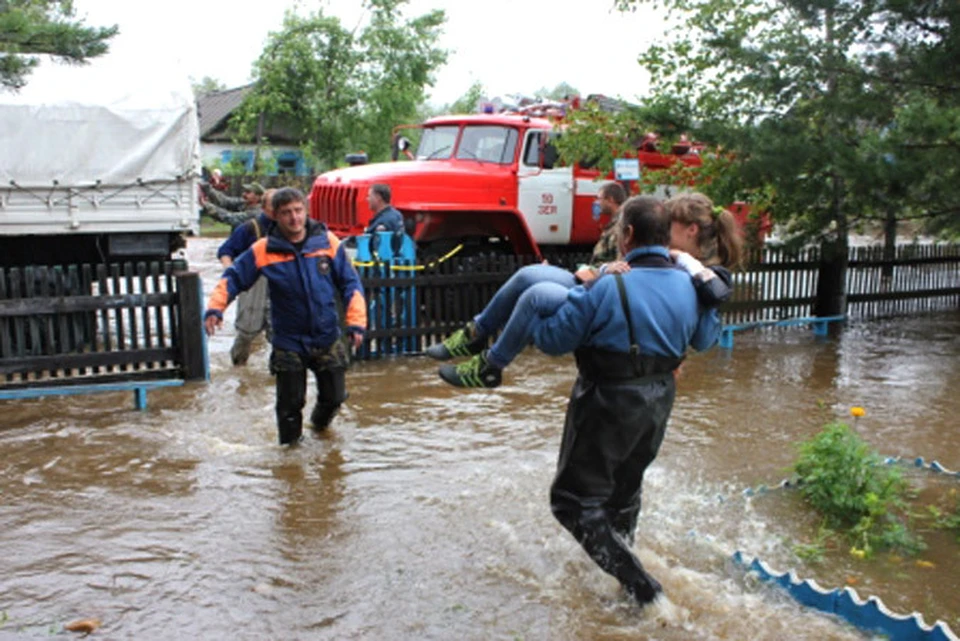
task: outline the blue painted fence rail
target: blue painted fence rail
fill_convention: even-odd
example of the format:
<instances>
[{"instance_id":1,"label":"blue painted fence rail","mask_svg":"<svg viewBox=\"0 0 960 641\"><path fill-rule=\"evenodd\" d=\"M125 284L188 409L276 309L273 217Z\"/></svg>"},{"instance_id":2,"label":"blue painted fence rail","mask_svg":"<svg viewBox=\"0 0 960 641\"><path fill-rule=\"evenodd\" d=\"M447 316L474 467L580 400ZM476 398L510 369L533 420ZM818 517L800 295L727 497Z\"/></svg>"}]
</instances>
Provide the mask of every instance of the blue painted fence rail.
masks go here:
<instances>
[{"instance_id":1,"label":"blue painted fence rail","mask_svg":"<svg viewBox=\"0 0 960 641\"><path fill-rule=\"evenodd\" d=\"M732 349L734 342L734 332L765 327L781 327L805 325L811 325L814 336L821 337L827 336L829 323L845 322L846 318L845 314L836 316L788 318L777 320L770 320L736 324L724 325L721 331L721 335L718 343L721 348Z\"/></svg>"}]
</instances>

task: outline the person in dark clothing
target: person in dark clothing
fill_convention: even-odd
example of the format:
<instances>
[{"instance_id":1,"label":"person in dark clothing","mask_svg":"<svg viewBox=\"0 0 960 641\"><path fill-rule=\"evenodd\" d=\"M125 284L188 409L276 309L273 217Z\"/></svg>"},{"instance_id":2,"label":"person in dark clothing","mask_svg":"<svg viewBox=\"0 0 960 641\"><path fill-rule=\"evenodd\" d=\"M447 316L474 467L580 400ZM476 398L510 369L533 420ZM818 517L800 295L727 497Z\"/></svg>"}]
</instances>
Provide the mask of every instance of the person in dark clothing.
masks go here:
<instances>
[{"instance_id":1,"label":"person in dark clothing","mask_svg":"<svg viewBox=\"0 0 960 641\"><path fill-rule=\"evenodd\" d=\"M317 382L317 403L310 417L315 431L325 430L346 398L345 373L350 361L342 339L336 297L342 301L348 335L354 348L360 346L366 326L366 308L360 279L336 236L323 225L306 217L306 198L298 189L282 188L273 197L275 223L269 234L244 251L224 273L209 299L204 321L207 334L212 336L223 323L223 312L238 293L251 288L262 274L269 282L273 350L269 366L276 379L276 413L280 443L293 445L300 441L302 433L302 411L306 397L306 369L313 371Z\"/></svg>"},{"instance_id":2,"label":"person in dark clothing","mask_svg":"<svg viewBox=\"0 0 960 641\"><path fill-rule=\"evenodd\" d=\"M647 573L631 549L640 508L643 476L660 449L675 397L674 373L689 346L701 351L717 343L721 327L716 309L705 309L698 303L696 290L687 272L672 265L667 247L671 234L671 217L660 202L647 196L628 199L621 214L621 247L630 271L595 281L591 286L575 289L556 313L537 322L533 342L548 355L575 352L578 374L567 409L556 475L550 493L552 512L602 570L614 576L632 598L642 605L651 602L662 590L660 584Z\"/></svg>"},{"instance_id":3,"label":"person in dark clothing","mask_svg":"<svg viewBox=\"0 0 960 641\"><path fill-rule=\"evenodd\" d=\"M270 330L267 278L261 277L252 288L239 294L237 301L237 313L235 322L236 336L230 352L232 361L235 366L245 365L249 358L254 340L261 332L266 332L269 340ZM269 233L273 226L273 211L271 199L276 190L268 189L263 194L263 212L235 227L229 237L218 247L217 258L225 268L230 267L238 256L255 242Z\"/></svg>"},{"instance_id":4,"label":"person in dark clothing","mask_svg":"<svg viewBox=\"0 0 960 641\"><path fill-rule=\"evenodd\" d=\"M368 204L374 215L364 233L368 234L385 231L395 233L404 231L404 221L401 213L390 204L392 195L389 185L380 183L372 184L368 192Z\"/></svg>"}]
</instances>

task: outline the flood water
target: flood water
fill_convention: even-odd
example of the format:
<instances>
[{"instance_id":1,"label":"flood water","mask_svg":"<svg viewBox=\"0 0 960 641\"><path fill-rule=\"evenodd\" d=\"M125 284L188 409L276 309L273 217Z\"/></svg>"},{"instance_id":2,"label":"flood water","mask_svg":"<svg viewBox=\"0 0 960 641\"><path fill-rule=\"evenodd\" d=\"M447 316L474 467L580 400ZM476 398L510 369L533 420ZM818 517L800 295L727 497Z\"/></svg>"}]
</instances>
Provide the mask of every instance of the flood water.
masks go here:
<instances>
[{"instance_id":1,"label":"flood water","mask_svg":"<svg viewBox=\"0 0 960 641\"><path fill-rule=\"evenodd\" d=\"M960 632L960 544L942 532L925 533L929 548L914 558L853 559L844 548L828 553L822 564L805 565L791 549L816 535L817 521L789 489L744 499L741 490L787 477L797 444L832 419L848 420L853 404L867 409L855 429L884 455L935 459L950 470L960 469L960 392L960 316L957 312L853 325L825 341L798 327L737 334L733 351L713 350L687 360L664 447L648 474L636 547L642 561L663 584L668 598L642 611L629 604L614 580L599 571L549 513L548 498L566 401L576 371L571 360L527 351L506 374L502 388L461 392L436 378L436 365L420 357L357 363L347 376L351 397L331 431L292 450L276 446L272 382L262 348L243 369L230 367L231 329L210 341L212 382L150 392L147 412L135 412L130 393L0 402L0 516L0 638L47 638L71 620L94 616L104 624L94 637L114 639L732 639L864 639L865 635L825 615L805 610L778 591L756 583L728 559L737 548L831 588L851 584L862 596L879 595L893 612L922 611L928 623L941 618ZM957 492L960 480L904 466L906 476L930 496ZM214 239L191 241L191 264L202 271L208 293L216 277Z\"/></svg>"}]
</instances>

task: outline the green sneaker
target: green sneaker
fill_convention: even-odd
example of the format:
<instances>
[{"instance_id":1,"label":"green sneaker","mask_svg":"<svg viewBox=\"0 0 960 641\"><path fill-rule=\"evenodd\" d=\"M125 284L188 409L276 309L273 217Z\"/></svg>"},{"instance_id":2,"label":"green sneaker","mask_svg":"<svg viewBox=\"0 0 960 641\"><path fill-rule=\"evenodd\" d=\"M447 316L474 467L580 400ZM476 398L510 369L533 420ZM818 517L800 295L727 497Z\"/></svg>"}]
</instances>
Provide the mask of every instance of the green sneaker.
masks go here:
<instances>
[{"instance_id":1,"label":"green sneaker","mask_svg":"<svg viewBox=\"0 0 960 641\"><path fill-rule=\"evenodd\" d=\"M502 370L489 364L486 358L486 350L480 353L475 355L469 360L457 365L444 365L439 368L439 375L445 382L458 387L483 388L496 388L502 383Z\"/></svg>"},{"instance_id":2,"label":"green sneaker","mask_svg":"<svg viewBox=\"0 0 960 641\"><path fill-rule=\"evenodd\" d=\"M477 336L474 323L470 322L452 334L442 342L428 347L425 351L426 355L436 360L448 360L455 357L473 356L480 353L486 346L486 338Z\"/></svg>"}]
</instances>

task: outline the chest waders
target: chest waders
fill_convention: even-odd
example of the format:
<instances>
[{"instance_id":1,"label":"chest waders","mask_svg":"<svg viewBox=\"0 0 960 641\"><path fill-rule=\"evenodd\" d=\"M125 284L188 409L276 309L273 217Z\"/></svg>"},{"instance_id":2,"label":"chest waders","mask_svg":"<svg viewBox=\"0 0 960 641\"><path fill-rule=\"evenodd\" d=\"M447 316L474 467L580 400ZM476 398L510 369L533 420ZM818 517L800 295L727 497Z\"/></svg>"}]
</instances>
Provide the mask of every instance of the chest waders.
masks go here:
<instances>
[{"instance_id":1,"label":"chest waders","mask_svg":"<svg viewBox=\"0 0 960 641\"><path fill-rule=\"evenodd\" d=\"M683 359L643 354L637 341L630 313L626 289L620 275L616 275L619 297L626 319L631 350L626 353L584 347L574 351L579 373L568 404L556 476L551 487L551 509L556 518L575 538L600 568L617 579L631 597L641 604L650 603L662 590L660 584L647 573L631 549L640 509L643 473L656 456L662 442L675 394L673 373ZM669 262L664 259L648 266L669 267Z\"/></svg>"}]
</instances>

